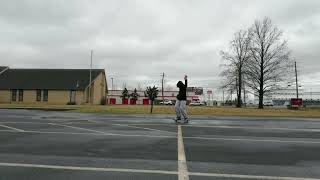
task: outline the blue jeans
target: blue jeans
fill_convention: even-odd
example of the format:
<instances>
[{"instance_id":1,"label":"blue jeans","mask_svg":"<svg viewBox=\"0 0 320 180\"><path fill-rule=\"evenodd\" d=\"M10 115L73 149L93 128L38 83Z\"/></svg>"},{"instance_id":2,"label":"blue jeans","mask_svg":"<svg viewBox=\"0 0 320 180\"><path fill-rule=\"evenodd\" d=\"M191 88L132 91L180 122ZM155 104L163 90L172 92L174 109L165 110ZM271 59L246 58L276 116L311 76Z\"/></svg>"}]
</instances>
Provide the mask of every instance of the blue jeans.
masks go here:
<instances>
[{"instance_id":1,"label":"blue jeans","mask_svg":"<svg viewBox=\"0 0 320 180\"><path fill-rule=\"evenodd\" d=\"M187 119L188 117L186 109L186 100L177 100L175 106L175 107L177 118L182 118Z\"/></svg>"}]
</instances>

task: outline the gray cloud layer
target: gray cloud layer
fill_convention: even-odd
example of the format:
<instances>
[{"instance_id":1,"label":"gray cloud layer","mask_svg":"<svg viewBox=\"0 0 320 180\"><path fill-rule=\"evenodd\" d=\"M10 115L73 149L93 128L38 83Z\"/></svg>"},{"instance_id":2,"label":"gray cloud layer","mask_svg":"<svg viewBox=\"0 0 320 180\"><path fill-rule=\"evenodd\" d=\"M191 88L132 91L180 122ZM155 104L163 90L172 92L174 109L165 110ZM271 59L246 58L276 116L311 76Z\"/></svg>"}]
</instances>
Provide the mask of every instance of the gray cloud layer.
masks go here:
<instances>
[{"instance_id":1,"label":"gray cloud layer","mask_svg":"<svg viewBox=\"0 0 320 180\"><path fill-rule=\"evenodd\" d=\"M249 27L255 19L269 16L280 29L284 31L284 37L288 39L292 54L297 59L300 70L302 85L307 89L311 88L320 90L319 53L320 41L320 0L300 0L262 1L246 0L238 1L232 0L222 1L214 0L202 1L194 0L186 1L159 0L155 1L145 0L110 0L106 1L54 0L50 1L36 0L2 0L0 4L0 43L1 65L6 65L16 68L32 67L37 68L88 68L91 48L94 50L94 67L106 69L108 74L114 77L116 85L120 87L124 82L130 87L136 87L139 81L140 85L153 84L160 84L160 73L165 72L167 85L174 86L176 81L183 78L184 74L188 74L192 85L216 88L220 82L218 75L220 71L219 65L221 61L219 51L227 48L233 33L239 29Z\"/></svg>"}]
</instances>

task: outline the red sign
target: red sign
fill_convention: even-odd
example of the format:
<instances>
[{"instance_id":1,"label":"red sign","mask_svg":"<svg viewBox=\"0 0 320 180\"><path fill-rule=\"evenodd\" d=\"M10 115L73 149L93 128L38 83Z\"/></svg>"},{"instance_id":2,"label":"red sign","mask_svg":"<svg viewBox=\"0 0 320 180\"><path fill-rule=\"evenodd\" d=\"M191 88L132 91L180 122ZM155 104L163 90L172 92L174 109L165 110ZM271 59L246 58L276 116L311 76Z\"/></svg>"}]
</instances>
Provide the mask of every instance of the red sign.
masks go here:
<instances>
[{"instance_id":1,"label":"red sign","mask_svg":"<svg viewBox=\"0 0 320 180\"><path fill-rule=\"evenodd\" d=\"M197 96L192 96L192 100L199 100L199 97Z\"/></svg>"},{"instance_id":2,"label":"red sign","mask_svg":"<svg viewBox=\"0 0 320 180\"><path fill-rule=\"evenodd\" d=\"M291 106L302 106L303 102L304 101L300 98L292 98L291 101Z\"/></svg>"}]
</instances>

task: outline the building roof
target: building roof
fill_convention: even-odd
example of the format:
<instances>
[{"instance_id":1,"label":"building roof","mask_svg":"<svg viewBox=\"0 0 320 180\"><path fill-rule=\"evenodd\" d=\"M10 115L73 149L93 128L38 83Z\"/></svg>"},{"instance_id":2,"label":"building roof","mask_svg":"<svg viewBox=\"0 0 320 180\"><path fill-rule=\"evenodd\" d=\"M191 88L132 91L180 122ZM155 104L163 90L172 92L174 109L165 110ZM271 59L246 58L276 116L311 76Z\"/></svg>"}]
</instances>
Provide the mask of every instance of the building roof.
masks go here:
<instances>
[{"instance_id":1,"label":"building roof","mask_svg":"<svg viewBox=\"0 0 320 180\"><path fill-rule=\"evenodd\" d=\"M5 70L9 67L4 66L0 66L0 74Z\"/></svg>"},{"instance_id":2,"label":"building roof","mask_svg":"<svg viewBox=\"0 0 320 180\"><path fill-rule=\"evenodd\" d=\"M60 90L83 90L89 85L90 73L90 69L8 69L0 75L0 89L39 89ZM92 81L101 73L105 73L104 69L92 69Z\"/></svg>"}]
</instances>

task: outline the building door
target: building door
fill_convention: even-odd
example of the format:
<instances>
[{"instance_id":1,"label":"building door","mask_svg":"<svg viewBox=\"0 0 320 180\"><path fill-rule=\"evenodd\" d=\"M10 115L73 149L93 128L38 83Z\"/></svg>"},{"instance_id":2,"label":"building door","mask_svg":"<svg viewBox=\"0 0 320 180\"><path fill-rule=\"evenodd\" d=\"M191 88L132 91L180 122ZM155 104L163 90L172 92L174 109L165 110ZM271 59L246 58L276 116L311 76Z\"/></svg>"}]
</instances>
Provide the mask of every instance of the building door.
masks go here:
<instances>
[{"instance_id":1,"label":"building door","mask_svg":"<svg viewBox=\"0 0 320 180\"><path fill-rule=\"evenodd\" d=\"M122 103L126 105L128 105L128 101L129 102L127 98L123 99L123 102Z\"/></svg>"},{"instance_id":2,"label":"building door","mask_svg":"<svg viewBox=\"0 0 320 180\"><path fill-rule=\"evenodd\" d=\"M109 103L110 104L114 104L112 105L116 104L116 98L110 98Z\"/></svg>"},{"instance_id":3,"label":"building door","mask_svg":"<svg viewBox=\"0 0 320 180\"><path fill-rule=\"evenodd\" d=\"M149 105L149 99L143 99L143 105Z\"/></svg>"},{"instance_id":4,"label":"building door","mask_svg":"<svg viewBox=\"0 0 320 180\"><path fill-rule=\"evenodd\" d=\"M132 105L136 105L136 100L134 99L130 99L130 104Z\"/></svg>"},{"instance_id":5,"label":"building door","mask_svg":"<svg viewBox=\"0 0 320 180\"><path fill-rule=\"evenodd\" d=\"M69 102L72 103L74 103L75 105L76 101L76 91L75 90L71 90L70 93L70 98Z\"/></svg>"}]
</instances>

